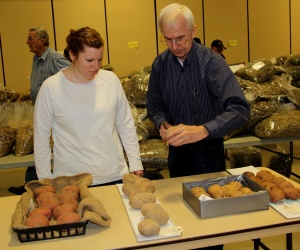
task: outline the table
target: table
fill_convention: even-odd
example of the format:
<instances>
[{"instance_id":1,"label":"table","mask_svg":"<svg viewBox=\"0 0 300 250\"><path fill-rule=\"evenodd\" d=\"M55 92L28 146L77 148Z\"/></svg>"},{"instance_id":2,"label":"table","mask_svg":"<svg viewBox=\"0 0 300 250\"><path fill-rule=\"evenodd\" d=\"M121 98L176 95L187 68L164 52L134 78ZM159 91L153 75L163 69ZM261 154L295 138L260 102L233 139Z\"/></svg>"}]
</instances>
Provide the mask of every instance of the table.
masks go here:
<instances>
[{"instance_id":1,"label":"table","mask_svg":"<svg viewBox=\"0 0 300 250\"><path fill-rule=\"evenodd\" d=\"M263 145L274 144L282 142L290 142L290 153L291 163L295 159L300 160L294 156L293 151L293 141L300 140L300 137L281 138L269 139L261 139L257 137L249 135L244 135L242 136L238 136L225 141L224 140L224 145L225 149L240 147L253 146L257 146L265 150L270 151L274 153L279 153L274 151L260 147ZM32 154L20 157L16 157L12 154L8 155L0 158L0 169L19 168L31 166L35 166L34 158L34 154ZM292 172L292 174L298 178L300 178L300 176ZM157 169L154 172L163 170L161 169Z\"/></svg>"},{"instance_id":2,"label":"table","mask_svg":"<svg viewBox=\"0 0 300 250\"><path fill-rule=\"evenodd\" d=\"M262 147L262 145L277 144L275 143L289 142L290 150L289 156L291 160L291 164L293 164L293 160L295 159L300 160L300 159L294 156L293 147L293 141L297 141L300 140L300 137L279 138L266 139L262 139L254 136L248 135L244 135L242 136L238 136L230 139L226 141L224 141L224 146L226 150L230 148L243 147L251 146L255 146L261 149L277 154L283 154L283 153L272 150ZM300 176L296 174L293 172L290 173L300 179Z\"/></svg>"},{"instance_id":3,"label":"table","mask_svg":"<svg viewBox=\"0 0 300 250\"><path fill-rule=\"evenodd\" d=\"M91 223L88 223L85 235L60 239L21 243L17 240L17 235L9 230L12 215L20 196L10 196L0 198L1 210L0 219L1 223L0 232L1 237L0 248L4 250L9 249L20 250L25 249L36 250L65 249L80 250L84 248L89 250L112 249L149 249L166 250L170 249L175 250L190 249L248 240L292 233L300 231L300 218L291 219L287 220L277 212L270 207L268 210L264 210L205 219L201 219L187 203L182 199L182 182L201 180L230 175L226 172L215 173L159 180L153 181L156 187L156 195L162 206L169 214L176 226L182 226L183 230L182 236L164 239L142 242L138 243L133 232L132 228L117 188L115 185L109 186L90 188L91 193L102 202L112 218L112 222L110 227L101 227ZM300 187L300 184L294 182L290 180L295 186ZM271 170L275 175L279 174Z\"/></svg>"}]
</instances>

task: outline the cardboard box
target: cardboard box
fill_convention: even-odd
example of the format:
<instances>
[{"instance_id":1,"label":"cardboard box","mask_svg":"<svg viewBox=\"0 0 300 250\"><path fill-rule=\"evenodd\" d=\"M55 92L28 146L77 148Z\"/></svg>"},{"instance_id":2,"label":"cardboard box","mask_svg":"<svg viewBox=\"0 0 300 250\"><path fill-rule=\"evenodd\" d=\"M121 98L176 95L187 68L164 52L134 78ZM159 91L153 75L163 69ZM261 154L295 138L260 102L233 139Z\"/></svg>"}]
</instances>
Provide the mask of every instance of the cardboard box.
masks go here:
<instances>
[{"instance_id":1,"label":"cardboard box","mask_svg":"<svg viewBox=\"0 0 300 250\"><path fill-rule=\"evenodd\" d=\"M268 192L259 185L245 176L241 175L232 175L232 176L210 179L199 181L190 182L182 183L183 197L186 202L190 205L201 218L207 218L221 216L231 214L243 213L247 212L260 210L264 210L269 208L269 197ZM249 188L256 193L237 197L233 197L217 199L205 200L201 200L193 195L190 191L193 187L200 186L207 190L210 185L214 184L218 184L221 186L228 184L233 181L237 181L243 184L243 186L249 187Z\"/></svg>"}]
</instances>

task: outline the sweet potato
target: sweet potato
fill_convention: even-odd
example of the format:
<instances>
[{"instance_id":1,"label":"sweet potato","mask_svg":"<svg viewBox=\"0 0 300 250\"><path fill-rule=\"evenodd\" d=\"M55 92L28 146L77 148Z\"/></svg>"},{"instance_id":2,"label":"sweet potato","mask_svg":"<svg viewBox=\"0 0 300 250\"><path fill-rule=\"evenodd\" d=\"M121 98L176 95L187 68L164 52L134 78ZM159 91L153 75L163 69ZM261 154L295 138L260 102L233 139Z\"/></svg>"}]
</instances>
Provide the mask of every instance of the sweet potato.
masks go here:
<instances>
[{"instance_id":1,"label":"sweet potato","mask_svg":"<svg viewBox=\"0 0 300 250\"><path fill-rule=\"evenodd\" d=\"M81 217L78 213L72 212L66 212L62 214L57 218L57 225L64 224L79 222L80 222L81 218Z\"/></svg>"},{"instance_id":2,"label":"sweet potato","mask_svg":"<svg viewBox=\"0 0 300 250\"><path fill-rule=\"evenodd\" d=\"M34 214L36 215L33 215L29 217L25 220L25 225L29 227L38 227L49 226L49 221L45 216L38 214Z\"/></svg>"}]
</instances>

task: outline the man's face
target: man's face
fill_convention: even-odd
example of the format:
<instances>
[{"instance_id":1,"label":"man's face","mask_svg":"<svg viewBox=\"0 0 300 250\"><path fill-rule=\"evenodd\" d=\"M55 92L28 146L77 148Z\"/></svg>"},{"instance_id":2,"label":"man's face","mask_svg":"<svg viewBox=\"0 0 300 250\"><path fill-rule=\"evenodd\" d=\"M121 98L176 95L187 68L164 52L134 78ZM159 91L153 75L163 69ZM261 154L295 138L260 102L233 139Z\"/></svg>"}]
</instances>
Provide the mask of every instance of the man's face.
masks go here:
<instances>
[{"instance_id":1,"label":"man's face","mask_svg":"<svg viewBox=\"0 0 300 250\"><path fill-rule=\"evenodd\" d=\"M162 24L161 30L162 34L162 41L167 45L169 50L177 57L182 61L184 61L187 57L189 51L190 51L195 33L196 25L192 30L187 27L187 23L183 16L179 15L176 19L173 25Z\"/></svg>"},{"instance_id":2,"label":"man's face","mask_svg":"<svg viewBox=\"0 0 300 250\"><path fill-rule=\"evenodd\" d=\"M26 44L28 44L31 53L32 52L38 55L42 50L44 46L43 43L44 42L43 39L40 39L36 38L35 33L34 31L30 31L27 38Z\"/></svg>"}]
</instances>

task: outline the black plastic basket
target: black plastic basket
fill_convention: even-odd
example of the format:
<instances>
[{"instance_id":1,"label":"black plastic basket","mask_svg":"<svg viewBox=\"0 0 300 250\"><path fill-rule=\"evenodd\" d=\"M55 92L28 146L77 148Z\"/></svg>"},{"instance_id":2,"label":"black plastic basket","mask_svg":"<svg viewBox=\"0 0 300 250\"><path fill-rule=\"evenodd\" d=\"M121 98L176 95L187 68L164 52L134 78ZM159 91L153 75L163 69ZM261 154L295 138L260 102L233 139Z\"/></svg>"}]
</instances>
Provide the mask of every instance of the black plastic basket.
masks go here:
<instances>
[{"instance_id":1,"label":"black plastic basket","mask_svg":"<svg viewBox=\"0 0 300 250\"><path fill-rule=\"evenodd\" d=\"M86 230L87 220L86 222L68 223L70 224L55 225L43 227L34 228L20 229L14 229L15 233L16 232L21 243L41 240L56 239L56 238L71 237L80 235L84 235Z\"/></svg>"}]
</instances>

